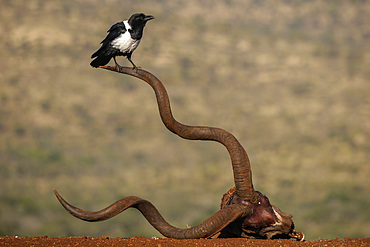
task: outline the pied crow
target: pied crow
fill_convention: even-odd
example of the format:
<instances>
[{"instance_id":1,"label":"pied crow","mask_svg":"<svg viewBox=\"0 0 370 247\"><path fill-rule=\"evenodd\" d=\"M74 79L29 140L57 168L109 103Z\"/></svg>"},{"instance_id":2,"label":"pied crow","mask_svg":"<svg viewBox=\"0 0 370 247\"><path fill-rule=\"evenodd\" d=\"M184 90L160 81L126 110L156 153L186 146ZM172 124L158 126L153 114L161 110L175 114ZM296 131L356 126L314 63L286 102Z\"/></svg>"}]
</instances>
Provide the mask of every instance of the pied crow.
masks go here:
<instances>
[{"instance_id":1,"label":"pied crow","mask_svg":"<svg viewBox=\"0 0 370 247\"><path fill-rule=\"evenodd\" d=\"M96 52L92 54L91 58L96 58L89 64L93 67L97 67L105 65L113 58L116 66L120 67L116 60L115 56L126 56L133 66L134 69L137 66L132 62L131 57L132 54L139 44L143 34L143 30L147 22L148 21L154 19L154 17L150 15L146 15L142 13L137 13L132 15L129 19L115 24L107 31L108 33L105 39L101 42L101 46Z\"/></svg>"}]
</instances>

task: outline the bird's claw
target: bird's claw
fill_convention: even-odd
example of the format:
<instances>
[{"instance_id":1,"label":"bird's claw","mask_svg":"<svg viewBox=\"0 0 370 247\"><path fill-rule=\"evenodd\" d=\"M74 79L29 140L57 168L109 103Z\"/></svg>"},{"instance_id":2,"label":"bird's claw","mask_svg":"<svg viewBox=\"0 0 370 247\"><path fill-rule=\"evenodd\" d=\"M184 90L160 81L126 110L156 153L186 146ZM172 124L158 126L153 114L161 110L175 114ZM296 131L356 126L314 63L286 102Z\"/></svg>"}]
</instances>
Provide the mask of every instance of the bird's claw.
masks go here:
<instances>
[{"instance_id":1,"label":"bird's claw","mask_svg":"<svg viewBox=\"0 0 370 247\"><path fill-rule=\"evenodd\" d=\"M122 67L123 66L121 66L117 64L115 66L115 70L118 72L120 72Z\"/></svg>"}]
</instances>

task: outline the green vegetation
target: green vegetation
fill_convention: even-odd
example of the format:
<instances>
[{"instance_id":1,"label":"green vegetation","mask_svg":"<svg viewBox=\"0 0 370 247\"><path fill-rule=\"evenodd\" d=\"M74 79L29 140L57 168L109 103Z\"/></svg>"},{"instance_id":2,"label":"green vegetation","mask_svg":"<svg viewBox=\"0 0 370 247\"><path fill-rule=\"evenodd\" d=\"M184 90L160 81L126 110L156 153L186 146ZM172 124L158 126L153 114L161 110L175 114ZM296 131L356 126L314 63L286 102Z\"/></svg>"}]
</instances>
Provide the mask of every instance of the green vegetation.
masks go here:
<instances>
[{"instance_id":1,"label":"green vegetation","mask_svg":"<svg viewBox=\"0 0 370 247\"><path fill-rule=\"evenodd\" d=\"M73 218L58 203L51 190L55 187L70 203L87 210L98 210L125 196L134 195L150 200L169 222L179 227L197 224L217 211L222 195L233 186L231 165L226 150L217 143L182 140L168 131L161 123L152 89L140 80L90 67L90 55L95 51L110 25L140 11L157 17L147 25L141 45L133 56L133 61L161 79L168 89L175 117L181 122L194 125L207 125L226 129L236 136L250 155L255 188L268 196L271 202L287 213L293 214L297 230L305 232L308 239L370 236L369 135L370 28L369 21L370 6L368 1L192 1L35 1L2 1L0 11L1 31L0 56L0 235L57 236L85 235L90 236L130 237L135 235L160 236L134 208L110 220L99 223L88 223ZM129 65L127 61L119 59L120 64Z\"/></svg>"}]
</instances>

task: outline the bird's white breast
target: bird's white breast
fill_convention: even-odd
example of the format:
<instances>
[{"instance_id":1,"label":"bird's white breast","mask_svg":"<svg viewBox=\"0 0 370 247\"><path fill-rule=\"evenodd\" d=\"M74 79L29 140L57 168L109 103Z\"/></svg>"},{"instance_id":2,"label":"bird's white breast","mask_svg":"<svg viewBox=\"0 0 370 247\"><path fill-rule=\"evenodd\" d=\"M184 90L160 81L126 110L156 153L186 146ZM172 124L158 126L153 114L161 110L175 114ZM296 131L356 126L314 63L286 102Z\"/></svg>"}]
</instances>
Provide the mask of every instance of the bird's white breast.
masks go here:
<instances>
[{"instance_id":1,"label":"bird's white breast","mask_svg":"<svg viewBox=\"0 0 370 247\"><path fill-rule=\"evenodd\" d=\"M136 49L140 42L140 40L136 40L131 38L130 32L127 30L131 29L131 27L126 20L125 22L124 20L124 24L125 26L127 31L119 36L111 42L111 44L114 48L118 49L123 53L131 53Z\"/></svg>"}]
</instances>

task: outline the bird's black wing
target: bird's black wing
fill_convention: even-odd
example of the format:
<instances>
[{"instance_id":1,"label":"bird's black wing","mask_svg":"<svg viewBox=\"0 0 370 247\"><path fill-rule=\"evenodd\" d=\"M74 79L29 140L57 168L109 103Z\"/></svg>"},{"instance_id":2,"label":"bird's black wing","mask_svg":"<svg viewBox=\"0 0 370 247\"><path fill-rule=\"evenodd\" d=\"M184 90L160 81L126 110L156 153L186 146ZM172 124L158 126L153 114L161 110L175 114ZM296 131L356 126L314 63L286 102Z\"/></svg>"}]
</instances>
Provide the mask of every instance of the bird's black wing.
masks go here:
<instances>
[{"instance_id":1,"label":"bird's black wing","mask_svg":"<svg viewBox=\"0 0 370 247\"><path fill-rule=\"evenodd\" d=\"M107 31L108 33L108 34L105 39L100 43L102 44L101 47L90 57L93 58L99 56L100 52L104 50L107 45L116 38L123 33L124 33L127 31L123 22L119 22L115 24Z\"/></svg>"},{"instance_id":2,"label":"bird's black wing","mask_svg":"<svg viewBox=\"0 0 370 247\"><path fill-rule=\"evenodd\" d=\"M127 31L123 22L119 22L115 24L107 31L108 33L107 37L100 43L103 44L109 43L116 38L121 34L126 32Z\"/></svg>"}]
</instances>

